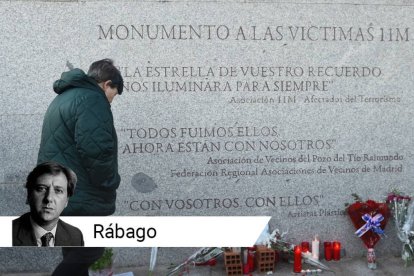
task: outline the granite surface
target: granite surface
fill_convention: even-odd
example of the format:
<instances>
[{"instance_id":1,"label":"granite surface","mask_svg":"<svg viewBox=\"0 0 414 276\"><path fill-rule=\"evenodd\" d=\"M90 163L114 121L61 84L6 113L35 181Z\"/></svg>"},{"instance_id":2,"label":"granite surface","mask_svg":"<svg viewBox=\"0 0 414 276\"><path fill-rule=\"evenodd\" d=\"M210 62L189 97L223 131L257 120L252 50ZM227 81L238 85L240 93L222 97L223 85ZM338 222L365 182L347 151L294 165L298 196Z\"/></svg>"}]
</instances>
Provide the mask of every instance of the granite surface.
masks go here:
<instances>
[{"instance_id":1,"label":"granite surface","mask_svg":"<svg viewBox=\"0 0 414 276\"><path fill-rule=\"evenodd\" d=\"M353 236L353 227L344 212L344 204L352 201L351 193L357 193L365 199L383 200L387 192L394 188L413 194L413 101L412 90L414 86L413 7L410 1L305 1L289 3L285 1L99 1L0 1L2 40L0 47L0 103L1 149L0 178L0 215L19 215L26 210L23 186L26 175L35 166L43 115L53 97L52 84L67 67L67 62L86 70L91 62L106 57L114 58L125 80L125 93L114 100L112 108L119 141L119 164L122 181L118 194L116 215L272 215L271 227L288 230L291 241L310 240L316 233L324 240L341 239L350 257L361 253L362 243ZM50 272L59 259L57 251L43 252L54 260L44 264L34 250L2 248L0 252L0 272L34 270ZM121 266L148 264L149 257L147 249L119 249L118 257ZM379 255L396 254L401 250L391 222L386 229L387 238L376 246ZM158 259L163 264L184 259L191 249L165 249Z\"/></svg>"}]
</instances>

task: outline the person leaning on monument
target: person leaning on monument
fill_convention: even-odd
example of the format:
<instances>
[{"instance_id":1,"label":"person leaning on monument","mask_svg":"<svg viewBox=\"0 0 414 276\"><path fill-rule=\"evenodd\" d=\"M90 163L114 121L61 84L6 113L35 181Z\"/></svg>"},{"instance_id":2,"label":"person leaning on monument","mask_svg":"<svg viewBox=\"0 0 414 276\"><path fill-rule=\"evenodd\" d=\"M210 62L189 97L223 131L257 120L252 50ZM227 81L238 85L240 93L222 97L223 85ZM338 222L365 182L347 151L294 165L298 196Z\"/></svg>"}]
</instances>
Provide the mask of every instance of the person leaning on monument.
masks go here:
<instances>
[{"instance_id":1,"label":"person leaning on monument","mask_svg":"<svg viewBox=\"0 0 414 276\"><path fill-rule=\"evenodd\" d=\"M71 168L78 175L77 193L70 199L68 205L61 215L74 216L106 216L115 213L116 191L120 183L120 177L118 173L118 149L117 138L110 105L116 95L122 93L123 87L123 78L111 59L104 59L92 63L86 75L81 69L75 69L62 73L61 78L54 83L53 88L57 95L47 109L43 123L40 147L38 157L38 163L53 160ZM89 266L102 256L105 248L88 248L62 248L63 260L54 271L53 275L87 275Z\"/></svg>"},{"instance_id":2,"label":"person leaning on monument","mask_svg":"<svg viewBox=\"0 0 414 276\"><path fill-rule=\"evenodd\" d=\"M13 246L84 246L83 235L79 229L62 221L59 217L61 213L67 205L69 199L74 193L76 185L76 175L70 170L57 163L51 162L47 162L38 165L28 175L26 183L27 195L27 199L26 203L30 205L30 212L23 215L17 219L13 220L12 227L13 238L12 241Z\"/></svg>"}]
</instances>

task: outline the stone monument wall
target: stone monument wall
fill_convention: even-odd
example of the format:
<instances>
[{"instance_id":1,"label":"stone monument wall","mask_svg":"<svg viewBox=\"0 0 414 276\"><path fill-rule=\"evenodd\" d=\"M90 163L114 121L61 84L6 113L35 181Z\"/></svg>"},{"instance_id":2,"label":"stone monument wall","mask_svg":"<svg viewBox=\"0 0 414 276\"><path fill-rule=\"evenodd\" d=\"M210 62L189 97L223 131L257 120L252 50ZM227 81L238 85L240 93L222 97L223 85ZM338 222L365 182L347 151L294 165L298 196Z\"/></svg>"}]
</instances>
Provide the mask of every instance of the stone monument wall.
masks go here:
<instances>
[{"instance_id":1,"label":"stone monument wall","mask_svg":"<svg viewBox=\"0 0 414 276\"><path fill-rule=\"evenodd\" d=\"M359 255L364 249L344 211L344 203L352 201L351 193L358 193L361 197L383 200L387 191L395 187L412 194L414 170L413 114L414 96L413 6L406 1L306 1L287 3L283 1L85 1L0 1L1 18L0 71L1 111L0 216L18 216L27 210L23 184L28 173L36 164L43 115L54 96L51 85L70 64L86 70L92 61L108 57L114 59L125 80L125 93L114 100L112 108L119 141L119 164L122 181L118 194L116 215L134 216L205 215L272 215L271 227L289 231L288 237L295 241L310 240L316 233L324 240L340 239L349 256ZM2 248L0 258L5 264L0 271L51 270L60 259L57 249L43 252L52 258L51 262L42 261L34 249ZM147 265L149 258L149 249L118 249L116 265ZM390 223L387 230L388 238L377 245L379 254L396 254L401 249ZM168 248L160 251L159 263L178 263L193 250Z\"/></svg>"}]
</instances>

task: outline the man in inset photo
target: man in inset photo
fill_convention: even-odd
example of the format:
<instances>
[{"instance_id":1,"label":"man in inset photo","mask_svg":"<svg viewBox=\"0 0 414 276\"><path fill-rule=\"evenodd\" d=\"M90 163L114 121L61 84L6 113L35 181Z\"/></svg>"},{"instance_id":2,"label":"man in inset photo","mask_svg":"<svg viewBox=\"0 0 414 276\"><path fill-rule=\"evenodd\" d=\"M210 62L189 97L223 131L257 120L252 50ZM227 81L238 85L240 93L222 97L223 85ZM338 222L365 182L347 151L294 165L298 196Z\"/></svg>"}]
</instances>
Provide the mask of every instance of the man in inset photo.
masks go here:
<instances>
[{"instance_id":1,"label":"man in inset photo","mask_svg":"<svg viewBox=\"0 0 414 276\"><path fill-rule=\"evenodd\" d=\"M40 164L29 173L26 183L27 195L27 203L30 207L30 212L23 215L17 219L13 220L12 228L13 236L13 246L43 246L47 247L60 246L84 246L83 235L79 229L60 220L59 217L63 210L67 205L70 197L73 195L75 188L77 179L75 173L69 169L57 163L50 162Z\"/></svg>"}]
</instances>

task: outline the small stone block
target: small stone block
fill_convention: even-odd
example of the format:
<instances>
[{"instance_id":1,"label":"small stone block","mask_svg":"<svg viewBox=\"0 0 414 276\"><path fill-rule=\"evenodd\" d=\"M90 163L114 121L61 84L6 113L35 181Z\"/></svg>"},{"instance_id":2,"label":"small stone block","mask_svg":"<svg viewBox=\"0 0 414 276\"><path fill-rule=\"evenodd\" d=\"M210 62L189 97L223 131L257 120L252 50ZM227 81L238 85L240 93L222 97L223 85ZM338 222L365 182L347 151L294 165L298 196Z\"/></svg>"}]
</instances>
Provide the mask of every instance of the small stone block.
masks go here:
<instances>
[{"instance_id":1,"label":"small stone block","mask_svg":"<svg viewBox=\"0 0 414 276\"><path fill-rule=\"evenodd\" d=\"M241 264L233 265L226 265L226 271L228 276L234 276L243 275L242 264L240 263Z\"/></svg>"},{"instance_id":2,"label":"small stone block","mask_svg":"<svg viewBox=\"0 0 414 276\"><path fill-rule=\"evenodd\" d=\"M241 257L239 253L229 252L224 252L224 256L225 266L232 265L236 265L241 264Z\"/></svg>"},{"instance_id":3,"label":"small stone block","mask_svg":"<svg viewBox=\"0 0 414 276\"><path fill-rule=\"evenodd\" d=\"M260 273L271 271L274 271L274 262L270 263L264 262L266 263L262 263L260 262L258 263L257 264L257 268Z\"/></svg>"}]
</instances>

